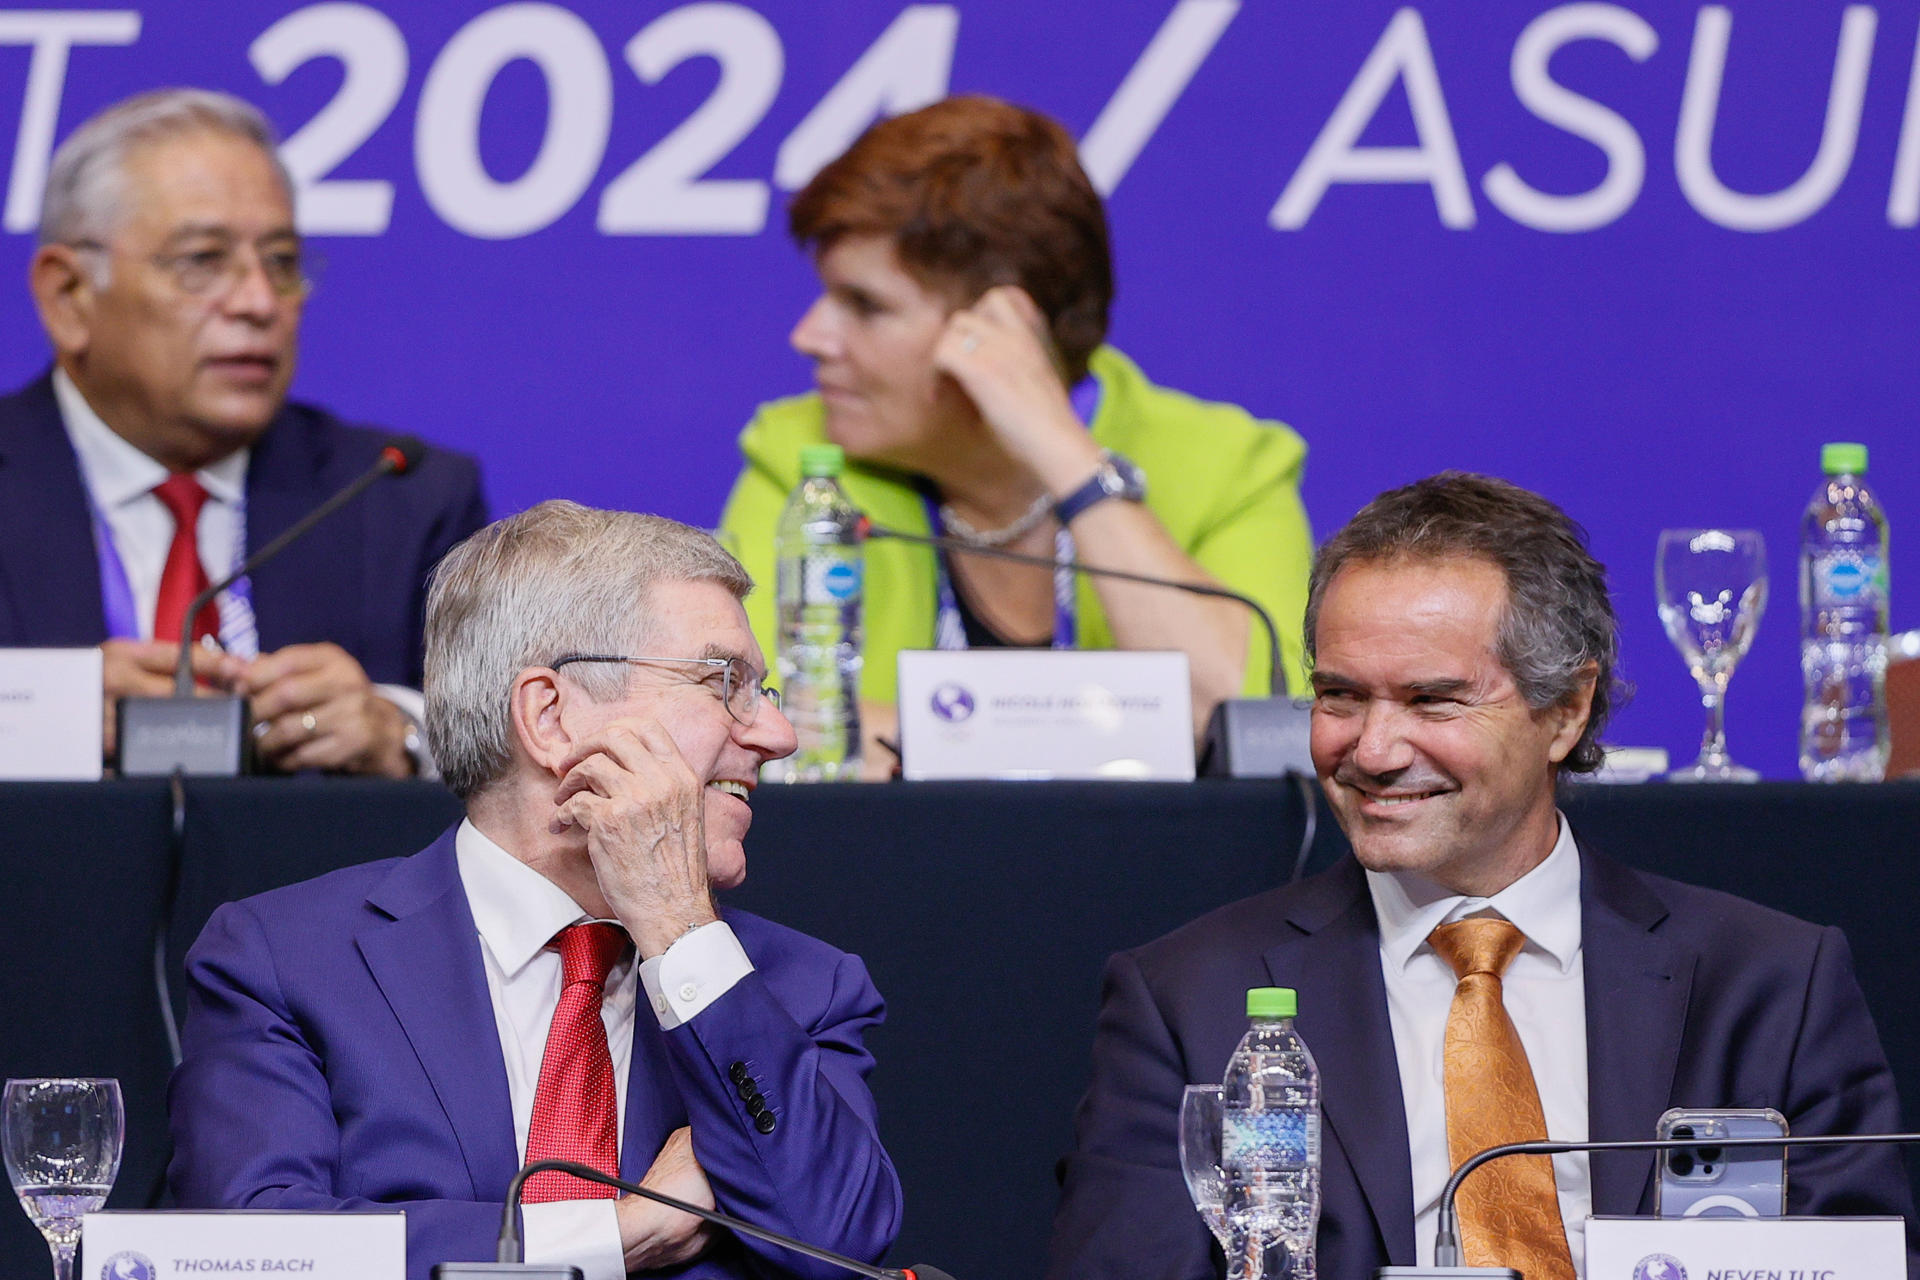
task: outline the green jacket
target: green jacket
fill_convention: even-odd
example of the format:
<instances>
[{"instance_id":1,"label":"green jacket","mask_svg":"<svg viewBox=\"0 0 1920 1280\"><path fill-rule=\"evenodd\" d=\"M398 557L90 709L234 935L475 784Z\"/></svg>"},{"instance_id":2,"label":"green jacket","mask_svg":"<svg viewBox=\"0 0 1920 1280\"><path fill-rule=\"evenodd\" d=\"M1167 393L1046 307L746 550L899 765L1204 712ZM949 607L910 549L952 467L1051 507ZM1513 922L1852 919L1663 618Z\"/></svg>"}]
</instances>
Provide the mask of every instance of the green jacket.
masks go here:
<instances>
[{"instance_id":1,"label":"green jacket","mask_svg":"<svg viewBox=\"0 0 1920 1280\"><path fill-rule=\"evenodd\" d=\"M1178 545L1218 581L1263 603L1278 625L1289 688L1305 691L1301 628L1313 543L1298 489L1306 447L1299 436L1285 425L1256 419L1238 406L1202 401L1152 384L1131 361L1112 347L1101 347L1090 363L1102 394L1090 431L1099 443L1132 459L1148 477L1148 505ZM760 586L746 601L751 626L771 666L777 653L774 596L775 528L790 493L799 484L799 448L825 439L823 407L817 395L807 394L763 404L738 439L746 463L721 516L721 537ZM937 605L936 564L932 549L878 540L867 544L862 697L894 704L899 650L932 648ZM849 461L842 485L852 503L881 525L924 534L930 529L921 495L906 476ZM1079 644L1086 648L1112 648L1113 638L1091 581L1083 575L1078 586ZM1270 688L1264 635L1251 623L1245 691L1258 696Z\"/></svg>"}]
</instances>

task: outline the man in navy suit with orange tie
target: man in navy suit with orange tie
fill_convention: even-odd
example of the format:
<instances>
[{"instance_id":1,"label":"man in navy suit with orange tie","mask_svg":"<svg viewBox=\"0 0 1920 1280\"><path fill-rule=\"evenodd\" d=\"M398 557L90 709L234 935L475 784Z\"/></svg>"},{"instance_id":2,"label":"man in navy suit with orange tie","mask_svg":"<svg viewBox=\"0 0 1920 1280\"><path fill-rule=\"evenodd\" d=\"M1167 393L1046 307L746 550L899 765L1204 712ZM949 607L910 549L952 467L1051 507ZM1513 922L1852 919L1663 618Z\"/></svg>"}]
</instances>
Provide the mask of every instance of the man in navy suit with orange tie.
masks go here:
<instances>
[{"instance_id":1,"label":"man in navy suit with orange tie","mask_svg":"<svg viewBox=\"0 0 1920 1280\"><path fill-rule=\"evenodd\" d=\"M436 574L427 609L427 729L448 785L466 801L466 820L415 857L357 867L220 908L187 957L190 1007L168 1105L176 1151L169 1179L182 1207L407 1211L408 1277L425 1280L435 1262L491 1260L507 1184L525 1159L572 1158L819 1246L873 1261L891 1244L901 1218L898 1179L879 1139L864 1033L882 1019L883 1003L858 958L754 915L717 908L712 892L741 883L759 766L794 750L794 731L761 683L766 667L740 602L751 581L711 536L664 519L549 501L487 528L450 553ZM580 1266L590 1280L668 1268L697 1277L840 1279L845 1271L712 1228L689 1216L556 1174L534 1178L523 1217L529 1261Z\"/></svg>"},{"instance_id":2,"label":"man in navy suit with orange tie","mask_svg":"<svg viewBox=\"0 0 1920 1280\"><path fill-rule=\"evenodd\" d=\"M251 107L222 93L167 89L118 103L85 123L57 150L51 166L30 285L56 360L50 373L0 402L0 646L102 646L110 742L114 697L170 693L178 637L192 597L375 462L386 436L287 400L307 283L288 181L267 122ZM201 679L250 696L262 758L281 768L407 775L426 761L418 737L421 609L425 575L445 550L486 520L473 461L431 449L404 482L378 485L194 618L195 665Z\"/></svg>"},{"instance_id":3,"label":"man in navy suit with orange tie","mask_svg":"<svg viewBox=\"0 0 1920 1280\"><path fill-rule=\"evenodd\" d=\"M1048 1273L1053 1280L1201 1280L1223 1266L1181 1180L1176 1125L1183 1086L1217 1081L1244 1028L1244 990L1261 985L1298 988L1300 1032L1318 1061L1323 1097L1319 1280L1368 1280L1379 1265L1431 1265L1439 1194L1451 1170L1476 1151L1508 1141L1646 1139L1669 1107L1777 1108L1797 1135L1899 1130L1894 1084L1839 931L1627 868L1580 842L1554 804L1557 779L1600 767L1599 735L1613 701L1618 630L1604 576L1577 525L1549 501L1499 480L1450 472L1379 496L1319 552L1305 620L1314 694L1311 741L1317 774L1355 855L1309 880L1233 904L1110 962L1076 1148L1067 1160ZM1463 1183L1459 1229L1466 1263L1517 1267L1531 1280L1571 1280L1582 1272L1587 1216L1653 1212L1653 1159L1638 1152L1493 1161ZM1892 1147L1855 1147L1793 1153L1788 1213L1913 1215L1905 1167Z\"/></svg>"}]
</instances>

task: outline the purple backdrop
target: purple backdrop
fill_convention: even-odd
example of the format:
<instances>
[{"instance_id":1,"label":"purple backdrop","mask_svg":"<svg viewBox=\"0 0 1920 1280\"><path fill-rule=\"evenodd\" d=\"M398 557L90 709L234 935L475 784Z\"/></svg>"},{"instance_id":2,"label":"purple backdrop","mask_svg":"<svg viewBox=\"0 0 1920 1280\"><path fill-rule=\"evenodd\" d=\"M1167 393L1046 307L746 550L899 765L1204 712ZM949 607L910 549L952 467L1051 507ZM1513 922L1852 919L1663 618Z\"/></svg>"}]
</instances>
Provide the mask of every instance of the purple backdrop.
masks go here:
<instances>
[{"instance_id":1,"label":"purple backdrop","mask_svg":"<svg viewBox=\"0 0 1920 1280\"><path fill-rule=\"evenodd\" d=\"M1289 421L1310 441L1306 502L1322 537L1379 489L1448 466L1492 471L1548 493L1585 521L1613 574L1637 696L1611 737L1692 756L1700 723L1693 691L1653 614L1651 554L1661 526L1716 523L1761 528L1772 550L1773 605L1729 701L1733 751L1776 777L1791 775L1798 699L1794 540L1824 439L1864 439L1896 528L1920 515L1912 407L1920 400L1920 94L1915 51L1920 4L1551 5L1503 1L1298 6L1218 0L1058 6L979 0L956 6L875 2L725 4L311 5L179 1L137 9L0 11L0 156L8 184L0 279L23 280L46 145L100 105L159 83L212 84L257 101L298 146L289 163L322 185L302 208L326 267L309 311L297 394L478 453L497 511L556 495L713 522L736 465L731 439L757 400L807 386L808 367L783 341L812 291L811 272L780 231L785 192L871 118L951 90L993 92L1047 109L1077 132L1110 198L1120 282L1113 337L1160 381ZM0 313L0 383L24 382L48 357L23 287L10 282ZM1919 622L1895 567L1895 626Z\"/></svg>"}]
</instances>

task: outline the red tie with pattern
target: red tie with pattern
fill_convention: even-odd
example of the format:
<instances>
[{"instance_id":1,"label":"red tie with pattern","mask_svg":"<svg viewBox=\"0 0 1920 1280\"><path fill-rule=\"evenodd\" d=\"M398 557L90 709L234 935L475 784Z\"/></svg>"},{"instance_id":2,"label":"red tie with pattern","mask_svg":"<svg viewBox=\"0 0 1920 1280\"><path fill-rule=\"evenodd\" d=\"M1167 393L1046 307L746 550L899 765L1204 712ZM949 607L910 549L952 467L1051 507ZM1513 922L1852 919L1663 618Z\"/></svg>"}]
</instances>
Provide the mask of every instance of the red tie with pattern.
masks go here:
<instances>
[{"instance_id":1,"label":"red tie with pattern","mask_svg":"<svg viewBox=\"0 0 1920 1280\"><path fill-rule=\"evenodd\" d=\"M609 1173L619 1173L615 1080L601 1007L607 975L629 945L627 935L616 925L584 922L562 930L551 943L560 952L563 968L563 989L549 1030L533 1106L526 1153L527 1163L548 1158L576 1161ZM524 1203L616 1197L614 1188L582 1181L568 1174L550 1171L539 1173L525 1183Z\"/></svg>"},{"instance_id":2,"label":"red tie with pattern","mask_svg":"<svg viewBox=\"0 0 1920 1280\"><path fill-rule=\"evenodd\" d=\"M172 514L176 526L159 585L154 618L153 639L161 641L177 641L186 611L196 596L211 584L199 558L197 531L198 517L208 495L192 473L173 473L152 491ZM194 619L192 642L218 635L218 612L210 601Z\"/></svg>"}]
</instances>

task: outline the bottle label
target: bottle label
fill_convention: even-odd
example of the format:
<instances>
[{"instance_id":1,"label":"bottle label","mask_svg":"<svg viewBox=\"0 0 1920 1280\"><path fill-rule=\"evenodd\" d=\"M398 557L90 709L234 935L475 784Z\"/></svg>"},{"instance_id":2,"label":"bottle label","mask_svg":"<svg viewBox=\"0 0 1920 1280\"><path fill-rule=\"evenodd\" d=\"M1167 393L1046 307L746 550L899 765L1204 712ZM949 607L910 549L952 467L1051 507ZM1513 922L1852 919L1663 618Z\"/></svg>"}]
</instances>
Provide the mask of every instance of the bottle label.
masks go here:
<instances>
[{"instance_id":1,"label":"bottle label","mask_svg":"<svg viewBox=\"0 0 1920 1280\"><path fill-rule=\"evenodd\" d=\"M857 566L843 561L838 561L829 565L821 576L821 584L827 596L836 601L845 601L857 595L861 588L861 572Z\"/></svg>"},{"instance_id":2,"label":"bottle label","mask_svg":"<svg viewBox=\"0 0 1920 1280\"><path fill-rule=\"evenodd\" d=\"M1223 1116L1222 1165L1227 1168L1266 1169L1304 1166L1308 1159L1308 1113L1304 1110L1279 1110L1257 1111L1228 1108Z\"/></svg>"},{"instance_id":3,"label":"bottle label","mask_svg":"<svg viewBox=\"0 0 1920 1280\"><path fill-rule=\"evenodd\" d=\"M1887 584L1886 566L1882 557L1873 553L1842 552L1825 555L1817 560L1813 577L1816 604L1823 607L1878 607L1885 600Z\"/></svg>"}]
</instances>

